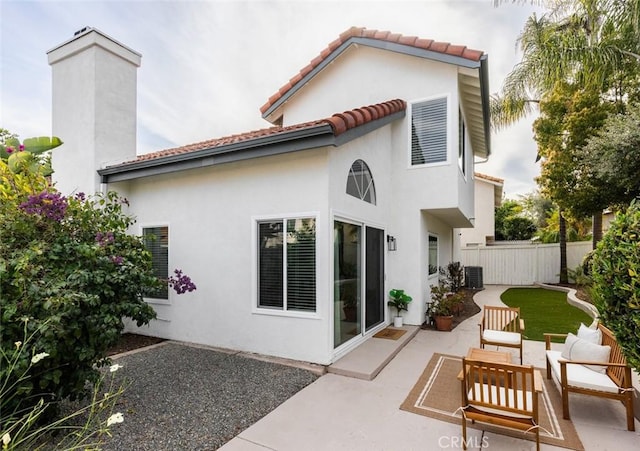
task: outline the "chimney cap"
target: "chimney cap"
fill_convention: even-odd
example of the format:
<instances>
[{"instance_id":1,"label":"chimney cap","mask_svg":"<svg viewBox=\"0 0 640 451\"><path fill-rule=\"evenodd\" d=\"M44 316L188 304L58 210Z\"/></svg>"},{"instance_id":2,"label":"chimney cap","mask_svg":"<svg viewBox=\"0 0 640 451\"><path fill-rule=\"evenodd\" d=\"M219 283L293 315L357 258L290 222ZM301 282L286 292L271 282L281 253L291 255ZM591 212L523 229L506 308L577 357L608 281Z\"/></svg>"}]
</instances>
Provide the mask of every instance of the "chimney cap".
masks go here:
<instances>
[{"instance_id":1,"label":"chimney cap","mask_svg":"<svg viewBox=\"0 0 640 451\"><path fill-rule=\"evenodd\" d=\"M93 28L89 26L86 26L81 29L75 32L73 36L75 37L79 35L87 32L93 30Z\"/></svg>"},{"instance_id":2,"label":"chimney cap","mask_svg":"<svg viewBox=\"0 0 640 451\"><path fill-rule=\"evenodd\" d=\"M135 51L102 32L99 29L87 26L75 32L73 37L52 49L47 52L49 65L52 65L64 59L77 54L92 46L96 45L133 64L138 67L140 66L141 54Z\"/></svg>"}]
</instances>

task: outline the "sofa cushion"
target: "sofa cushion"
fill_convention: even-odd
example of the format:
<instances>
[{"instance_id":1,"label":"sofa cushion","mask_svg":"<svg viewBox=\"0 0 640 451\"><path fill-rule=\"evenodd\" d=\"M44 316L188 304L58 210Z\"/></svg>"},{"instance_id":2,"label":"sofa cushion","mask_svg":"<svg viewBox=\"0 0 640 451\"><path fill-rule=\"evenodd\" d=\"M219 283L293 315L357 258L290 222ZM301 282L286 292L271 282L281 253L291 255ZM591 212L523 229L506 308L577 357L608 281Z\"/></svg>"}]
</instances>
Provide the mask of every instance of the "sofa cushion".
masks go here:
<instances>
[{"instance_id":1,"label":"sofa cushion","mask_svg":"<svg viewBox=\"0 0 640 451\"><path fill-rule=\"evenodd\" d=\"M485 329L483 332L483 340L494 343L501 343L507 345L519 345L521 342L521 334L514 332L501 331L495 330Z\"/></svg>"},{"instance_id":2,"label":"sofa cushion","mask_svg":"<svg viewBox=\"0 0 640 451\"><path fill-rule=\"evenodd\" d=\"M618 393L618 386L605 374L591 370L583 365L573 364L567 364L567 382L569 386L577 387L613 393ZM559 382L561 379L561 373L559 360L563 358L560 351L546 350L547 359L556 378Z\"/></svg>"},{"instance_id":3,"label":"sofa cushion","mask_svg":"<svg viewBox=\"0 0 640 451\"><path fill-rule=\"evenodd\" d=\"M573 334L569 333L566 338L565 345L561 354L564 359L569 360L584 361L601 362L605 363L609 361L611 346L603 346L592 343ZM607 367L602 365L586 365L587 368L604 374Z\"/></svg>"},{"instance_id":4,"label":"sofa cushion","mask_svg":"<svg viewBox=\"0 0 640 451\"><path fill-rule=\"evenodd\" d=\"M521 413L511 412L500 409L482 405L477 405L476 402L488 402L489 398L489 389L491 392L491 400L497 405L534 413L533 412L533 396L531 392L523 392L522 390L506 389L503 387L497 387L494 385L475 383L475 392L477 395L477 399L474 399L474 389L469 389L468 396L469 403L479 410L489 413L499 414L509 416L516 418L531 418L531 415ZM526 401L527 409L524 409L523 396L526 396ZM497 391L500 390L500 403L497 402L498 398ZM509 396L504 396L506 391ZM479 396L482 391L482 397ZM517 400L517 404L513 401Z\"/></svg>"},{"instance_id":5,"label":"sofa cushion","mask_svg":"<svg viewBox=\"0 0 640 451\"><path fill-rule=\"evenodd\" d=\"M588 327L581 323L577 332L577 337L588 341L595 344L600 345L602 344L602 334L601 330L597 328Z\"/></svg>"}]
</instances>

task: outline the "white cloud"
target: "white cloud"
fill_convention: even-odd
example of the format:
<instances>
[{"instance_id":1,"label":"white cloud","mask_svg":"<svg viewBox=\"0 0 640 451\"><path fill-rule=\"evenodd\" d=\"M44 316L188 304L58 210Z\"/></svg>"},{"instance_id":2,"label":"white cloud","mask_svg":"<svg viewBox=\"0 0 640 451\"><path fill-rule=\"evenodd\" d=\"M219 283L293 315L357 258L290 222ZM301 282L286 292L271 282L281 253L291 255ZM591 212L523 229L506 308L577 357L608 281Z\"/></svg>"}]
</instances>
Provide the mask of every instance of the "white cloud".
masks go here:
<instances>
[{"instance_id":1,"label":"white cloud","mask_svg":"<svg viewBox=\"0 0 640 451\"><path fill-rule=\"evenodd\" d=\"M259 108L275 92L342 32L352 26L363 26L460 44L488 52L491 92L498 91L504 77L518 61L515 42L523 23L535 7L508 4L495 8L490 0L464 1L275 1L210 1L197 2L183 1L1 2L1 52L2 64L0 125L25 137L49 133L51 126L51 72L46 62L46 51L72 37L74 31L85 26L95 27L143 55L138 75L138 152L142 153L269 126L260 116ZM533 178L538 173L529 122L494 135L492 159L477 170L505 179L505 192L509 195L523 194L535 188Z\"/></svg>"}]
</instances>

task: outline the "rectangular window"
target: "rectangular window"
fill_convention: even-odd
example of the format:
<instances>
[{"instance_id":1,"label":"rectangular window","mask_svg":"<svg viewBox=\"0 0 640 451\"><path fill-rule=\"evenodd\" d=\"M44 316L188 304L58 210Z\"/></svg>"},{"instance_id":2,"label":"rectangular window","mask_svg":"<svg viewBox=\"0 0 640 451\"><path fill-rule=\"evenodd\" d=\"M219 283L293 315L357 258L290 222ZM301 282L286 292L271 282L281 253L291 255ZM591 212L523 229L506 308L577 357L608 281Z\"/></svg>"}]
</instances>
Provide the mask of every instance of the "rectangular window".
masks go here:
<instances>
[{"instance_id":1,"label":"rectangular window","mask_svg":"<svg viewBox=\"0 0 640 451\"><path fill-rule=\"evenodd\" d=\"M465 142L466 134L466 128L463 115L460 109L459 112L459 143L458 162L462 173L466 175L466 140Z\"/></svg>"},{"instance_id":2,"label":"rectangular window","mask_svg":"<svg viewBox=\"0 0 640 451\"><path fill-rule=\"evenodd\" d=\"M289 219L262 221L258 222L258 307L289 311L316 312L316 251L315 218L294 218Z\"/></svg>"},{"instance_id":3,"label":"rectangular window","mask_svg":"<svg viewBox=\"0 0 640 451\"><path fill-rule=\"evenodd\" d=\"M419 165L443 162L447 162L447 98L445 97L418 103L412 105L411 144L411 165Z\"/></svg>"},{"instance_id":4,"label":"rectangular window","mask_svg":"<svg viewBox=\"0 0 640 451\"><path fill-rule=\"evenodd\" d=\"M434 275L438 273L438 236L429 235L428 240L428 275L430 276Z\"/></svg>"},{"instance_id":5,"label":"rectangular window","mask_svg":"<svg viewBox=\"0 0 640 451\"><path fill-rule=\"evenodd\" d=\"M143 242L147 250L151 253L152 259L152 265L155 276L159 279L168 280L168 252L169 248L168 235L168 227L151 227L143 228ZM166 285L157 291L147 297L158 299L168 299L168 285Z\"/></svg>"}]
</instances>

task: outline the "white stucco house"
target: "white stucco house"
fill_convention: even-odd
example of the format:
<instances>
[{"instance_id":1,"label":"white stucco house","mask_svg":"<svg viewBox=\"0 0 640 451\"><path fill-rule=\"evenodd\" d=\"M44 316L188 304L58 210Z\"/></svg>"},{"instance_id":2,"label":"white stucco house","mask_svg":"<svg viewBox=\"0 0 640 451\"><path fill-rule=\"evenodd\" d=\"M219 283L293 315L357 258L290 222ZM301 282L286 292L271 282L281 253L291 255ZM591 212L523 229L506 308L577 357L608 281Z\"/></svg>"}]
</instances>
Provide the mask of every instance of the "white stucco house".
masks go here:
<instances>
[{"instance_id":1,"label":"white stucco house","mask_svg":"<svg viewBox=\"0 0 640 451\"><path fill-rule=\"evenodd\" d=\"M504 180L500 178L476 172L474 174L475 195L474 204L475 215L472 228L466 228L460 229L458 233L461 247L478 246L483 246L495 239L495 209L501 205L503 193Z\"/></svg>"},{"instance_id":2,"label":"white stucco house","mask_svg":"<svg viewBox=\"0 0 640 451\"><path fill-rule=\"evenodd\" d=\"M394 287L403 289L414 298L405 316L405 324L422 325L430 285L437 282L436 268L451 261L454 254L454 229L471 227L474 215L474 157L488 158L490 148L487 54L461 46L362 28L349 28L288 82L259 109L272 127L143 155L136 155L136 71L142 56L99 31L88 27L47 53L53 76L53 133L66 143L53 153L54 181L63 193L115 190L130 200L129 213L138 218L132 233L157 238L149 243L158 275L179 267L192 277L199 289L181 298L168 290L149 300L159 315L149 326L134 330L139 333L328 365L389 324L392 314L387 306L387 292Z\"/></svg>"}]
</instances>

